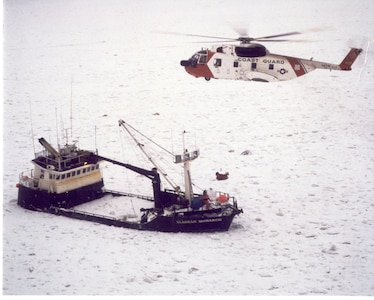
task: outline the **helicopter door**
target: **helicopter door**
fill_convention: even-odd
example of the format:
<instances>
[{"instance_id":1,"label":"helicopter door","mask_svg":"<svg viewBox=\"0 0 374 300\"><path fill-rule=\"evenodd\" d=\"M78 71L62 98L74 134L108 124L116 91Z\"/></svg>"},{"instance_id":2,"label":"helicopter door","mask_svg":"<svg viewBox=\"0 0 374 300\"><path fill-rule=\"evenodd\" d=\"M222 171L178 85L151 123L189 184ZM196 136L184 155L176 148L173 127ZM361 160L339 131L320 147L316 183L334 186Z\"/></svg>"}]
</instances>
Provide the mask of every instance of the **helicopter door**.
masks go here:
<instances>
[{"instance_id":1,"label":"helicopter door","mask_svg":"<svg viewBox=\"0 0 374 300\"><path fill-rule=\"evenodd\" d=\"M232 67L232 63L230 60L226 59L219 58L215 58L213 61L213 64L218 77L221 78L230 78L231 75L230 75Z\"/></svg>"}]
</instances>

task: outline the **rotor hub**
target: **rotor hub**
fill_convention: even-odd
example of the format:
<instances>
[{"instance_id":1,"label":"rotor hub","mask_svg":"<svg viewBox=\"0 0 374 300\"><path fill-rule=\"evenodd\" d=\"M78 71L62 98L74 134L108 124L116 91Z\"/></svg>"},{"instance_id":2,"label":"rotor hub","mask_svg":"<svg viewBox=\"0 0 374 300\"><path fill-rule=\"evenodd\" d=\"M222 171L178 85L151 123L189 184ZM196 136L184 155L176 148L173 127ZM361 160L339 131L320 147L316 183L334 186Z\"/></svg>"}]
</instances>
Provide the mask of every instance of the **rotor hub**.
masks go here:
<instances>
[{"instance_id":1,"label":"rotor hub","mask_svg":"<svg viewBox=\"0 0 374 300\"><path fill-rule=\"evenodd\" d=\"M247 44L251 43L254 39L249 37L239 37L237 40L241 42L243 44Z\"/></svg>"}]
</instances>

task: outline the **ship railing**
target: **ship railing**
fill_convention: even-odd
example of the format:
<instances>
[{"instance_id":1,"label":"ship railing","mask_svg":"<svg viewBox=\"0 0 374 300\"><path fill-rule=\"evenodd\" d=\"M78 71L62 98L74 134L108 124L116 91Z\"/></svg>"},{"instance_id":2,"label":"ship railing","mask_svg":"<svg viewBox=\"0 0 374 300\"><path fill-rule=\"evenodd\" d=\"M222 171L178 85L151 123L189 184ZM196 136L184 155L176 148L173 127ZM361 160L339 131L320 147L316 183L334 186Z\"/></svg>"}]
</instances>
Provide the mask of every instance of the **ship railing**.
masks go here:
<instances>
[{"instance_id":1,"label":"ship railing","mask_svg":"<svg viewBox=\"0 0 374 300\"><path fill-rule=\"evenodd\" d=\"M236 204L237 202L234 196L232 196L228 193L219 191L215 191L215 196L211 198L210 197L210 201L216 204L217 204L217 202L221 205L226 205L228 204L236 206L238 204Z\"/></svg>"},{"instance_id":2,"label":"ship railing","mask_svg":"<svg viewBox=\"0 0 374 300\"><path fill-rule=\"evenodd\" d=\"M236 198L228 193L220 191L214 191L209 195L209 190L208 192L208 196L210 196L209 201L213 206L218 207L228 205L233 205L236 209L237 207L237 202ZM193 198L197 198L201 197L201 194L198 194L194 193ZM172 193L176 192L173 190L166 189L165 191ZM179 195L184 198L184 193L180 191Z\"/></svg>"},{"instance_id":3,"label":"ship railing","mask_svg":"<svg viewBox=\"0 0 374 300\"><path fill-rule=\"evenodd\" d=\"M45 150L43 150L35 153L35 158L42 157L46 157L51 154L47 151Z\"/></svg>"},{"instance_id":4,"label":"ship railing","mask_svg":"<svg viewBox=\"0 0 374 300\"><path fill-rule=\"evenodd\" d=\"M70 155L67 157L61 159L58 158L56 159L50 156L48 151L44 150L36 154L36 159L37 159L41 157L44 159L41 160L39 159L38 162L42 167L52 169L60 169L60 168L64 169L79 166L88 160L88 156L87 153L95 153L88 151L83 153L79 155L75 153L73 154L75 155Z\"/></svg>"},{"instance_id":5,"label":"ship railing","mask_svg":"<svg viewBox=\"0 0 374 300\"><path fill-rule=\"evenodd\" d=\"M86 216L91 216L100 219L107 219L116 221L121 219L113 217L110 216L97 214L89 212L79 210L72 208L63 208L52 206L51 205L50 209L55 211L56 212L70 213L73 217Z\"/></svg>"},{"instance_id":6,"label":"ship railing","mask_svg":"<svg viewBox=\"0 0 374 300\"><path fill-rule=\"evenodd\" d=\"M199 154L200 153L198 149L190 152L186 151L184 154L180 155L175 155L174 158L174 163L179 163L184 162L191 161L197 158L198 158Z\"/></svg>"},{"instance_id":7,"label":"ship railing","mask_svg":"<svg viewBox=\"0 0 374 300\"><path fill-rule=\"evenodd\" d=\"M29 188L33 188L34 189L38 187L38 184L39 180L35 178L33 174L33 170L29 170L22 172L19 176L19 184Z\"/></svg>"},{"instance_id":8,"label":"ship railing","mask_svg":"<svg viewBox=\"0 0 374 300\"><path fill-rule=\"evenodd\" d=\"M136 194L131 193L123 192L112 190L105 189L105 192L110 194L114 196L120 196L131 197L145 200L154 202L154 198L153 197Z\"/></svg>"}]
</instances>

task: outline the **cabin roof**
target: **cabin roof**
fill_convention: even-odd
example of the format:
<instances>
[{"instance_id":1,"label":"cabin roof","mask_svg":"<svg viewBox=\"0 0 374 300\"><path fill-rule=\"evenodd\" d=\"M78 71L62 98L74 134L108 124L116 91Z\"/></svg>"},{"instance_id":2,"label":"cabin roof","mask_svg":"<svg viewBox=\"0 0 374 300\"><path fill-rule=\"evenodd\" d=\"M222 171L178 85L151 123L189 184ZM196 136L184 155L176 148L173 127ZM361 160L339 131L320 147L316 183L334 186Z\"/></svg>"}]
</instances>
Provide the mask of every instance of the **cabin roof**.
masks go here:
<instances>
[{"instance_id":1,"label":"cabin roof","mask_svg":"<svg viewBox=\"0 0 374 300\"><path fill-rule=\"evenodd\" d=\"M52 169L57 171L61 171L61 172L80 167L87 164L96 164L100 159L96 154L90 151L84 150L80 150L73 152L66 155L62 155L56 158L56 157L48 153L48 151L43 151L44 155L40 154L32 161L42 168L48 169Z\"/></svg>"}]
</instances>

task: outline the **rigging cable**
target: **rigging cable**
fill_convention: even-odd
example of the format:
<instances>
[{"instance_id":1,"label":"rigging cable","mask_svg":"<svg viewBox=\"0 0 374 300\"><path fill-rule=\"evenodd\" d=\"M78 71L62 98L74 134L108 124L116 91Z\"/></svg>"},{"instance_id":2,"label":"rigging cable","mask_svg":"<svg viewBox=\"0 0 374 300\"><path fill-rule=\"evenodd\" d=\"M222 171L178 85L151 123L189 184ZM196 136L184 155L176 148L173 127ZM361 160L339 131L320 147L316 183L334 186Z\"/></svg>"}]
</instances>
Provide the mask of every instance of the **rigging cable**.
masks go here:
<instances>
[{"instance_id":1,"label":"rigging cable","mask_svg":"<svg viewBox=\"0 0 374 300\"><path fill-rule=\"evenodd\" d=\"M174 154L160 145L149 138L140 132L128 123L126 122L127 123L123 122L133 130L148 140L152 143L154 144L163 150L168 153L172 156L174 156Z\"/></svg>"},{"instance_id":2,"label":"rigging cable","mask_svg":"<svg viewBox=\"0 0 374 300\"><path fill-rule=\"evenodd\" d=\"M156 143L149 138L124 121L120 119L119 123L122 128L128 132L128 133L135 142L138 147L140 148L143 153L153 165L157 168L160 173L171 186L174 190L178 190L178 186L172 179L168 177L167 173L163 171L163 169L157 164L155 162L145 150L144 148L144 144L140 143L133 134L132 134L127 126L129 127L143 137L148 140L152 143L157 146L171 155L173 155L172 153Z\"/></svg>"}]
</instances>

